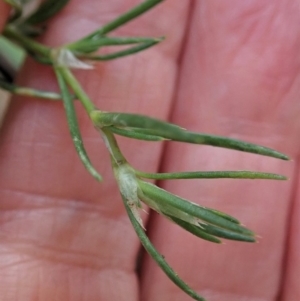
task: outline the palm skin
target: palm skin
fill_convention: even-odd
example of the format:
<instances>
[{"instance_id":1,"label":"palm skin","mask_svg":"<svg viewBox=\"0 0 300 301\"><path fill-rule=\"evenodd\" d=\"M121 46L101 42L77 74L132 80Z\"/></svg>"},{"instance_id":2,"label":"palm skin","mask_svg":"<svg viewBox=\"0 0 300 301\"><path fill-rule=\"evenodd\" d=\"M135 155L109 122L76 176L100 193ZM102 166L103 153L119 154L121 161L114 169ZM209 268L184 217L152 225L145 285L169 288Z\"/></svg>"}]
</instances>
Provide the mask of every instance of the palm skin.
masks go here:
<instances>
[{"instance_id":1,"label":"palm skin","mask_svg":"<svg viewBox=\"0 0 300 301\"><path fill-rule=\"evenodd\" d=\"M290 155L295 161L287 162L215 148L176 144L161 145L121 140L121 146L130 163L142 170L155 171L246 169L281 173L291 177L289 182L237 180L216 180L161 182L162 186L175 193L207 206L222 210L237 217L262 237L258 244L228 242L220 247L193 237L157 215L148 216L148 233L159 250L189 284L211 301L261 300L266 301L298 301L300 296L297 280L300 276L300 244L299 229L300 214L297 155L299 150L300 118L300 54L299 1L245 1L231 0L192 1L172 0L165 3L120 31L123 35L166 35L169 39L157 47L132 57L98 65L93 71L78 73L78 77L97 106L103 110L142 113L171 121L189 129L234 137L275 148ZM0 291L1 301L48 301L165 300L191 300L174 286L147 256L143 256L140 274L135 271L136 260L140 246L128 220L111 172L107 151L82 110L78 110L83 136L92 159L105 179L100 185L92 179L81 165L73 148L61 104L14 98L1 133L0 154ZM133 6L137 1L118 0L106 2L72 0L70 4L52 23L44 37L44 42L50 45L58 45L80 37ZM23 84L50 90L57 90L53 73L28 60L18 80ZM7 15L7 9L0 7L2 21Z\"/></svg>"}]
</instances>

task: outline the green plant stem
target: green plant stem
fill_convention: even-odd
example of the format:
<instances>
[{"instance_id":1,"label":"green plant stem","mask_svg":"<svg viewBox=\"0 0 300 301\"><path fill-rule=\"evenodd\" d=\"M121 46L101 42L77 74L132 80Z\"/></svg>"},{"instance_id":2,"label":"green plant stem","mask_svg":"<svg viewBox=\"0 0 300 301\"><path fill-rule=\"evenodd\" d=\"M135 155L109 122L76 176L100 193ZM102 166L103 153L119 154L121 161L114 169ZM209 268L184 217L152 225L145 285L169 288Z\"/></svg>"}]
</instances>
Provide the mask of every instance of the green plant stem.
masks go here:
<instances>
[{"instance_id":1,"label":"green plant stem","mask_svg":"<svg viewBox=\"0 0 300 301\"><path fill-rule=\"evenodd\" d=\"M80 84L71 71L66 67L60 67L60 71L68 85L72 88L75 94L84 107L88 114L90 115L91 112L95 110L95 106L86 93L82 88Z\"/></svg>"},{"instance_id":2,"label":"green plant stem","mask_svg":"<svg viewBox=\"0 0 300 301\"><path fill-rule=\"evenodd\" d=\"M44 57L49 58L51 50L50 48L43 45L25 36L18 32L17 28L12 25L7 25L3 31L3 35L9 39L13 40L18 43L26 50L29 52L34 52L32 53L38 54Z\"/></svg>"},{"instance_id":3,"label":"green plant stem","mask_svg":"<svg viewBox=\"0 0 300 301\"><path fill-rule=\"evenodd\" d=\"M123 155L114 136L108 129L104 127L104 128L101 129L102 134L105 141L106 146L108 149L110 153L113 160L113 165L116 167L127 163L127 161Z\"/></svg>"}]
</instances>

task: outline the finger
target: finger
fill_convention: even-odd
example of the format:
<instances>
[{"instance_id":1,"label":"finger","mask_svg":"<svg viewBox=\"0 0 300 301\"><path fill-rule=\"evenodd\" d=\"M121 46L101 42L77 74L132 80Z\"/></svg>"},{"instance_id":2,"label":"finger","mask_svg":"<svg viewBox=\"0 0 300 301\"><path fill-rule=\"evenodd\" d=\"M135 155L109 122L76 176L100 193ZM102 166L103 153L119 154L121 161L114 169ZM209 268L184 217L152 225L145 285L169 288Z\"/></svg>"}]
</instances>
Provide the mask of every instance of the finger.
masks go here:
<instances>
[{"instance_id":1,"label":"finger","mask_svg":"<svg viewBox=\"0 0 300 301\"><path fill-rule=\"evenodd\" d=\"M299 83L300 79L299 54L300 35L298 25L299 11L297 1L234 1L205 1L195 2L188 41L183 60L176 104L173 113L173 121L188 129L241 139L275 148L295 157L299 149ZM224 211L239 218L243 223L262 237L257 244L248 244L229 242L222 246L200 241L155 215L151 223L151 238L160 251L176 270L189 284L210 301L259 300L269 301L274 300L279 292L289 210L292 193L295 162L289 163L259 156L214 148L177 144L170 144L165 153L163 171L210 170L241 170L246 169L280 173L284 174L291 178L290 182L256 181L238 180L234 181L222 180L181 181L163 183L164 188L202 205ZM164 300L189 300L172 284L163 275L146 257L143 271L147 273L143 280L143 300L152 300L164 296Z\"/></svg>"},{"instance_id":2,"label":"finger","mask_svg":"<svg viewBox=\"0 0 300 301\"><path fill-rule=\"evenodd\" d=\"M77 107L83 137L92 161L105 179L101 185L91 178L82 166L72 145L62 104L14 98L1 135L0 158L0 192L1 196L0 231L1 242L0 247L1 284L0 293L2 301L22 299L57 300L138 300L138 286L135 271L135 260L139 245L125 214L109 165L109 157L100 137L91 125L81 107ZM83 85L97 106L104 110L137 112L164 118L168 116L172 93L176 77L176 60L184 27L187 4L179 0L166 3L135 24L127 27L127 34L158 34L176 32L170 35L170 44L134 57L96 66L92 72L78 74ZM87 33L138 3L138 1L117 1L103 2L73 0L49 26L49 30L44 37L44 42L51 45L67 42ZM160 158L161 144L148 145L121 140L121 145L130 162L142 169L156 169ZM30 61L26 65L20 79L22 85L49 90L57 90L52 72ZM162 26L155 25L157 17L164 20ZM169 11L169 19L162 17Z\"/></svg>"},{"instance_id":3,"label":"finger","mask_svg":"<svg viewBox=\"0 0 300 301\"><path fill-rule=\"evenodd\" d=\"M300 238L299 234L300 220L300 210L299 181L299 176L296 182L297 190L295 199L295 203L291 207L291 214L290 233L289 240L287 245L286 260L286 269L284 275L283 286L282 290L281 301L294 301L299 300L300 296L299 280L300 276L300 256L299 258L300 250Z\"/></svg>"}]
</instances>

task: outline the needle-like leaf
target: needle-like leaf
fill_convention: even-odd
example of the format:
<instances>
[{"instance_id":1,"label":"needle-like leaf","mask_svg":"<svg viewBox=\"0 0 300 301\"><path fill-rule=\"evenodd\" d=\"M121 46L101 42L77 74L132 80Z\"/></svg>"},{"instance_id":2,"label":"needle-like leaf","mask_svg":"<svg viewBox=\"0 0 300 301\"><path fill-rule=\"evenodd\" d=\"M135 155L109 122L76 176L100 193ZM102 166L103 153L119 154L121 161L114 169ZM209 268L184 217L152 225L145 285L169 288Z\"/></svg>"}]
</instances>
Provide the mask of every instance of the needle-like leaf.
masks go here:
<instances>
[{"instance_id":1,"label":"needle-like leaf","mask_svg":"<svg viewBox=\"0 0 300 301\"><path fill-rule=\"evenodd\" d=\"M173 124L162 121L146 116L134 114L118 113L109 113L98 111L93 111L90 116L96 126L112 126L124 128L128 127L147 130L150 135L158 136L175 141L197 144L201 144L232 149L252 153L263 155L285 160L289 160L289 157L284 154L270 148L265 147L242 141L223 137L187 131Z\"/></svg>"},{"instance_id":2,"label":"needle-like leaf","mask_svg":"<svg viewBox=\"0 0 300 301\"><path fill-rule=\"evenodd\" d=\"M101 55L91 55L81 56L81 57L89 60L100 61L104 61L111 60L127 56L143 51L159 43L159 41L150 41L152 42L143 43L139 44L136 46L131 47L124 50L119 51L107 54Z\"/></svg>"},{"instance_id":3,"label":"needle-like leaf","mask_svg":"<svg viewBox=\"0 0 300 301\"><path fill-rule=\"evenodd\" d=\"M222 179L220 178L227 179L259 179L280 180L287 180L287 177L277 174L260 172L246 171L221 171L189 172L167 173L146 173L137 171L138 176L145 178L151 179L162 180L188 179Z\"/></svg>"},{"instance_id":4,"label":"needle-like leaf","mask_svg":"<svg viewBox=\"0 0 300 301\"><path fill-rule=\"evenodd\" d=\"M97 36L101 36L105 35L123 25L139 16L152 8L160 3L164 1L165 0L146 0L127 12L108 23L99 29L90 34L82 39L83 40L88 40L93 39Z\"/></svg>"},{"instance_id":5,"label":"needle-like leaf","mask_svg":"<svg viewBox=\"0 0 300 301\"><path fill-rule=\"evenodd\" d=\"M104 46L118 46L136 44L156 44L164 39L162 38L139 37L113 37L101 36L91 40L85 40L66 45L65 49L66 48L72 51L80 53L88 53L93 52Z\"/></svg>"},{"instance_id":6,"label":"needle-like leaf","mask_svg":"<svg viewBox=\"0 0 300 301\"><path fill-rule=\"evenodd\" d=\"M99 174L93 166L86 152L80 132L77 120L77 118L74 106L72 94L70 93L66 82L63 76L60 71L60 67L56 67L55 70L56 75L60 88L62 96L67 117L69 128L74 145L77 152L81 160L85 167L89 172L96 180L101 181L102 179L101 175Z\"/></svg>"},{"instance_id":7,"label":"needle-like leaf","mask_svg":"<svg viewBox=\"0 0 300 301\"><path fill-rule=\"evenodd\" d=\"M159 254L145 233L143 229L132 213L127 200L122 196L125 207L130 220L141 242L145 249L149 254L161 268L171 281L175 284L190 296L196 300L201 301L205 301L205 299L199 295L186 284L169 265L161 254Z\"/></svg>"},{"instance_id":8,"label":"needle-like leaf","mask_svg":"<svg viewBox=\"0 0 300 301\"><path fill-rule=\"evenodd\" d=\"M240 221L234 217L223 212L213 209L205 207L206 210L211 212L231 222L238 224L240 224Z\"/></svg>"},{"instance_id":9,"label":"needle-like leaf","mask_svg":"<svg viewBox=\"0 0 300 301\"><path fill-rule=\"evenodd\" d=\"M110 130L114 133L118 135L126 137L140 140L151 141L165 141L166 139L164 138L152 135L149 135L141 133L138 132L133 129L131 130L126 130L114 127L109 127Z\"/></svg>"},{"instance_id":10,"label":"needle-like leaf","mask_svg":"<svg viewBox=\"0 0 300 301\"><path fill-rule=\"evenodd\" d=\"M209 234L202 230L201 228L186 222L182 220L172 216L166 216L182 228L194 235L202 239L212 242L217 243L221 243L221 240L212 235Z\"/></svg>"},{"instance_id":11,"label":"needle-like leaf","mask_svg":"<svg viewBox=\"0 0 300 301\"><path fill-rule=\"evenodd\" d=\"M93 166L84 147L74 105L74 97L72 91L83 106L95 126L101 134L111 158L111 162L123 201L130 220L141 242L146 250L171 280L180 288L195 300L206 301L180 279L177 274L168 264L163 256L159 254L146 235L140 215L141 201L162 215L197 237L216 243L221 243L220 238L250 242L255 242L255 234L244 226L235 218L225 213L198 205L166 191L146 181L142 179L164 180L185 179L211 179L224 178L285 180L287 178L277 174L247 171L207 171L168 173L146 173L135 170L126 160L118 145L115 134L135 139L150 141L161 141L168 140L202 145L208 145L268 156L289 161L289 157L273 149L234 139L189 131L173 124L146 116L134 114L104 112L96 110L95 104L69 68L92 69L91 61L100 61L111 60L137 53L153 46L160 42L163 38L137 37L112 37L106 36L111 32L141 15L165 0L141 0L138 5L81 39L70 44L60 45L55 49L32 39L46 30L43 23L63 9L70 0L43 0L37 9L27 17L22 12L23 4L34 0L3 0L14 8L8 23L1 34L8 39L15 42L28 54L40 63L50 65L55 71L61 94L20 87L13 84L14 72L9 72L5 65L0 65L0 87L18 95L39 97L56 100L62 97L71 136L76 150L84 166L93 177L100 181L102 177ZM115 46L112 51L101 52L102 48Z\"/></svg>"},{"instance_id":12,"label":"needle-like leaf","mask_svg":"<svg viewBox=\"0 0 300 301\"><path fill-rule=\"evenodd\" d=\"M206 224L200 223L201 228L202 226L203 231L211 235L227 239L240 241L249 242L255 242L256 240L254 236L244 235L240 233L238 233L225 229L220 228L212 225L208 225Z\"/></svg>"},{"instance_id":13,"label":"needle-like leaf","mask_svg":"<svg viewBox=\"0 0 300 301\"><path fill-rule=\"evenodd\" d=\"M200 206L189 201L179 197L164 190L150 183L142 181L139 181L139 186L142 191L145 195L147 197L158 202L161 202L160 206L163 207L165 203L167 206L171 206L189 214L194 217L198 218L207 223L223 228L230 230L234 232L246 235L253 237L254 233L248 229L217 214L213 211Z\"/></svg>"}]
</instances>

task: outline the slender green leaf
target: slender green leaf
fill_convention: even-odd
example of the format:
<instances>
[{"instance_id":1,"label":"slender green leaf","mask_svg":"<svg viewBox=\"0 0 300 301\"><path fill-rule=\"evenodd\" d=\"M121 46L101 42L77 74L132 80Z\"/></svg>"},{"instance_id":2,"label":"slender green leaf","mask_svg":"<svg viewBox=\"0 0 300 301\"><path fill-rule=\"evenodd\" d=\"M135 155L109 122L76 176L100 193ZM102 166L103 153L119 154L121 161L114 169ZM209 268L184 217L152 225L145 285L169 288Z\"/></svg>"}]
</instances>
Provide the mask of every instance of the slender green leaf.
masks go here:
<instances>
[{"instance_id":1,"label":"slender green leaf","mask_svg":"<svg viewBox=\"0 0 300 301\"><path fill-rule=\"evenodd\" d=\"M220 242L220 240L213 236L218 236L224 238L235 240L245 241L250 242L256 241L252 234L250 235L233 232L229 230L202 223L200 223L198 219L192 217L184 212L180 211L177 209L174 210L174 206L170 211L170 207L164 204L161 208L161 213L171 219L177 224L193 234L203 239L215 242ZM232 217L228 215L215 210L208 210L217 214L222 217L238 225L239 221Z\"/></svg>"},{"instance_id":2,"label":"slender green leaf","mask_svg":"<svg viewBox=\"0 0 300 301\"><path fill-rule=\"evenodd\" d=\"M202 230L201 228L194 225L192 225L182 220L172 216L168 216L171 220L182 228L194 235L205 240L216 243L221 243L221 240L220 240L212 235L209 234Z\"/></svg>"},{"instance_id":3,"label":"slender green leaf","mask_svg":"<svg viewBox=\"0 0 300 301\"><path fill-rule=\"evenodd\" d=\"M256 242L256 241L255 237L234 232L230 231L226 229L219 228L212 225L208 225L201 223L200 222L200 226L203 228L204 232L208 233L208 234L223 238L233 240L248 242Z\"/></svg>"},{"instance_id":4,"label":"slender green leaf","mask_svg":"<svg viewBox=\"0 0 300 301\"><path fill-rule=\"evenodd\" d=\"M104 127L107 126L114 126L124 128L132 128L141 132L141 133L146 132L151 135L155 130L157 131L161 130L161 132L165 131L166 132L174 132L179 131L184 129L174 124L172 124L143 115L123 113L113 112L105 112L96 110L91 113L91 117L96 126Z\"/></svg>"},{"instance_id":5,"label":"slender green leaf","mask_svg":"<svg viewBox=\"0 0 300 301\"><path fill-rule=\"evenodd\" d=\"M139 186L145 195L151 199L157 200L157 202L161 202L161 207L165 205L172 206L178 209L202 220L209 223L232 231L243 234L252 236L255 234L248 229L219 215L212 211L184 199L170 193L152 184L143 181L139 181Z\"/></svg>"},{"instance_id":6,"label":"slender green leaf","mask_svg":"<svg viewBox=\"0 0 300 301\"><path fill-rule=\"evenodd\" d=\"M231 222L238 224L240 224L240 221L234 217L232 217L232 216L220 211L213 209L205 207L205 209L216 214L225 219Z\"/></svg>"},{"instance_id":7,"label":"slender green leaf","mask_svg":"<svg viewBox=\"0 0 300 301\"><path fill-rule=\"evenodd\" d=\"M147 135L151 135L152 132L154 132L150 129L139 128L133 127L126 127L126 129L135 131L135 132ZM173 124L173 126L178 128L180 130L186 130L181 127L177 125Z\"/></svg>"},{"instance_id":8,"label":"slender green leaf","mask_svg":"<svg viewBox=\"0 0 300 301\"><path fill-rule=\"evenodd\" d=\"M92 39L96 36L102 36L114 30L132 20L149 10L153 7L164 1L165 0L146 0L127 12L122 15L118 16L117 18L103 26L103 27L95 31L84 38L81 40L86 39Z\"/></svg>"},{"instance_id":9,"label":"slender green leaf","mask_svg":"<svg viewBox=\"0 0 300 301\"><path fill-rule=\"evenodd\" d=\"M205 301L205 299L199 295L193 290L181 279L180 279L176 273L169 265L161 254L159 254L145 233L143 229L132 213L130 208L127 203L127 200L122 196L127 213L132 224L141 242L145 249L154 260L161 268L171 281L175 284L186 293L190 296L196 300L201 301Z\"/></svg>"},{"instance_id":10,"label":"slender green leaf","mask_svg":"<svg viewBox=\"0 0 300 301\"><path fill-rule=\"evenodd\" d=\"M63 76L60 71L59 67L56 67L55 70L57 78L61 91L62 96L67 117L69 127L72 139L77 152L81 160L85 167L89 172L96 180L101 181L102 179L101 175L98 173L91 163L89 158L84 147L83 141L80 132L78 124L72 96L70 92Z\"/></svg>"},{"instance_id":11,"label":"slender green leaf","mask_svg":"<svg viewBox=\"0 0 300 301\"><path fill-rule=\"evenodd\" d=\"M44 23L46 21L55 15L60 11L67 5L70 0L47 0L43 2L42 3L36 11L25 20L25 23L34 24Z\"/></svg>"},{"instance_id":12,"label":"slender green leaf","mask_svg":"<svg viewBox=\"0 0 300 301\"><path fill-rule=\"evenodd\" d=\"M110 130L114 133L118 135L126 137L140 140L151 141L165 141L166 139L161 137L150 135L148 135L142 134L133 130L126 130L114 127L109 127Z\"/></svg>"},{"instance_id":13,"label":"slender green leaf","mask_svg":"<svg viewBox=\"0 0 300 301\"><path fill-rule=\"evenodd\" d=\"M161 202L158 200L152 199L148 197L140 190L138 192L138 196L140 200L146 204L146 205L160 214L164 216L177 218L189 224L199 227L199 222L201 221L197 218L191 215L168 204Z\"/></svg>"},{"instance_id":14,"label":"slender green leaf","mask_svg":"<svg viewBox=\"0 0 300 301\"><path fill-rule=\"evenodd\" d=\"M101 127L105 126L128 127L147 129L150 134L175 141L197 144L201 144L232 149L252 153L263 155L285 160L289 160L289 157L275 150L269 148L238 140L224 137L205 134L187 131L175 125L149 117L135 114L117 113L108 113L97 111L91 112L91 117L95 124Z\"/></svg>"},{"instance_id":15,"label":"slender green leaf","mask_svg":"<svg viewBox=\"0 0 300 301\"><path fill-rule=\"evenodd\" d=\"M101 61L111 60L116 59L134 54L145 50L157 44L158 42L156 41L154 42L143 43L133 47L123 50L115 52L109 54L101 55L96 55L82 56L82 58L85 58L90 60Z\"/></svg>"},{"instance_id":16,"label":"slender green leaf","mask_svg":"<svg viewBox=\"0 0 300 301\"><path fill-rule=\"evenodd\" d=\"M159 200L151 199L150 198L145 196L145 194L140 191L139 194L139 198L151 208L161 214L166 215L172 216L194 225L198 225L199 223L198 219L190 215L185 212L181 211L176 208L165 203L161 203ZM239 220L227 214L214 209L209 208L205 207L201 207L208 211L221 217L231 222L236 224L240 224Z\"/></svg>"},{"instance_id":17,"label":"slender green leaf","mask_svg":"<svg viewBox=\"0 0 300 301\"><path fill-rule=\"evenodd\" d=\"M76 42L66 46L69 50L81 53L88 53L93 52L104 46L117 46L137 44L148 44L148 43L152 44L156 44L160 42L163 38L138 37L113 37L99 36L101 37L91 40L85 40Z\"/></svg>"},{"instance_id":18,"label":"slender green leaf","mask_svg":"<svg viewBox=\"0 0 300 301\"><path fill-rule=\"evenodd\" d=\"M247 171L209 171L205 172L189 172L167 173L150 173L136 172L141 177L151 179L162 180L185 179L218 179L222 178L245 179L259 179L282 180L286 180L288 179L284 176L276 174L259 172Z\"/></svg>"}]
</instances>

